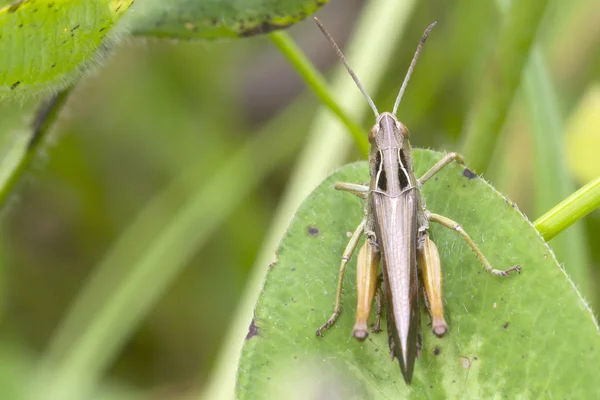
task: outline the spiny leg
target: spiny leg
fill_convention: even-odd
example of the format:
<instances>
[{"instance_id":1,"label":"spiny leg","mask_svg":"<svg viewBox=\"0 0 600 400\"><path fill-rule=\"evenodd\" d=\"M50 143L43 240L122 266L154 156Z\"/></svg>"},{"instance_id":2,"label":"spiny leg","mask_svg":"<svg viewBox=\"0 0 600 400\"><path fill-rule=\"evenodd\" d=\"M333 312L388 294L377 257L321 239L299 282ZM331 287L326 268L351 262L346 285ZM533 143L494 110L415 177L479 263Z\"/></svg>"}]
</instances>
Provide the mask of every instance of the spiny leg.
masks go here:
<instances>
[{"instance_id":1,"label":"spiny leg","mask_svg":"<svg viewBox=\"0 0 600 400\"><path fill-rule=\"evenodd\" d=\"M361 198L366 199L369 191L369 187L364 185L348 183L344 182L336 182L333 187L337 190L345 191L353 194Z\"/></svg>"},{"instance_id":2,"label":"spiny leg","mask_svg":"<svg viewBox=\"0 0 600 400\"><path fill-rule=\"evenodd\" d=\"M335 322L341 312L343 279L346 266L352 255L365 228L365 219L359 225L353 234L343 254L339 272L335 304L333 313L326 323L316 330L316 336L322 336L322 331L331 327Z\"/></svg>"},{"instance_id":3,"label":"spiny leg","mask_svg":"<svg viewBox=\"0 0 600 400\"><path fill-rule=\"evenodd\" d=\"M376 321L372 330L373 333L377 333L381 332L381 318L383 310L383 301L384 297L383 290L383 276L381 273L378 277L378 287L376 293Z\"/></svg>"},{"instance_id":4,"label":"spiny leg","mask_svg":"<svg viewBox=\"0 0 600 400\"><path fill-rule=\"evenodd\" d=\"M510 272L515 271L519 272L521 268L517 265L511 267L505 270L500 270L492 268L490 264L486 258L466 232L462 228L460 224L446 217L436 214L427 212L427 218L429 221L438 223L443 226L458 232L469 245L474 252L486 271L494 275L501 276L508 276Z\"/></svg>"},{"instance_id":5,"label":"spiny leg","mask_svg":"<svg viewBox=\"0 0 600 400\"><path fill-rule=\"evenodd\" d=\"M421 186L441 170L453 161L455 161L460 164L464 164L464 159L460 154L456 153L448 153L426 172L418 181Z\"/></svg>"}]
</instances>

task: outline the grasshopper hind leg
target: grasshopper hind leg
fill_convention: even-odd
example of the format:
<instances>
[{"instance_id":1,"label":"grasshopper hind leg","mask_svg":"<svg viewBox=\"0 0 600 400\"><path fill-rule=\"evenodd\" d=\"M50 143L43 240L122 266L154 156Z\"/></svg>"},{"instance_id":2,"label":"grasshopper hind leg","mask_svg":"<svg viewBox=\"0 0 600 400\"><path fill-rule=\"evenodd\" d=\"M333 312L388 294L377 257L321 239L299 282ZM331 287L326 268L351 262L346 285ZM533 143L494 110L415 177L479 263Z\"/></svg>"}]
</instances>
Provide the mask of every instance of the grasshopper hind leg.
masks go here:
<instances>
[{"instance_id":1,"label":"grasshopper hind leg","mask_svg":"<svg viewBox=\"0 0 600 400\"><path fill-rule=\"evenodd\" d=\"M343 281L346 266L352 255L364 230L366 221L364 219L359 225L353 234L343 254L340 266L336 294L336 299L333 313L327 321L315 331L317 336L323 336L323 331L328 329L334 325L341 312Z\"/></svg>"},{"instance_id":2,"label":"grasshopper hind leg","mask_svg":"<svg viewBox=\"0 0 600 400\"><path fill-rule=\"evenodd\" d=\"M465 231L460 224L444 216L427 212L427 219L432 222L435 222L447 228L455 231L459 233L471 248L482 265L484 267L485 271L493 275L500 276L509 276L510 272L520 272L521 268L519 265L512 266L504 270L494 269L475 243Z\"/></svg>"},{"instance_id":3,"label":"grasshopper hind leg","mask_svg":"<svg viewBox=\"0 0 600 400\"><path fill-rule=\"evenodd\" d=\"M376 293L376 321L372 329L372 333L377 333L381 332L381 319L383 311L384 302L383 283L383 274L379 274L378 279L378 287Z\"/></svg>"}]
</instances>

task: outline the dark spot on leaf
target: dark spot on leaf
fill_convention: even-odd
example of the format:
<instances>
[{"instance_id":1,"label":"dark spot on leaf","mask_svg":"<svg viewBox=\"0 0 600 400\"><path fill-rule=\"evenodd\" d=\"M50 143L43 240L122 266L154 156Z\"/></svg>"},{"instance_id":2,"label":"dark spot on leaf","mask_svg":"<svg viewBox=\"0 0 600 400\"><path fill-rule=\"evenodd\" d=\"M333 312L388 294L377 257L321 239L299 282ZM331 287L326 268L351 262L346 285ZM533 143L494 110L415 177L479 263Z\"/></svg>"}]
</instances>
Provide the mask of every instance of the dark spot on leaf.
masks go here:
<instances>
[{"instance_id":1,"label":"dark spot on leaf","mask_svg":"<svg viewBox=\"0 0 600 400\"><path fill-rule=\"evenodd\" d=\"M103 32L106 28L107 27L102 27L99 31L99 32Z\"/></svg>"},{"instance_id":2,"label":"dark spot on leaf","mask_svg":"<svg viewBox=\"0 0 600 400\"><path fill-rule=\"evenodd\" d=\"M433 389L433 387L434 386L430 385L430 389Z\"/></svg>"},{"instance_id":3,"label":"dark spot on leaf","mask_svg":"<svg viewBox=\"0 0 600 400\"><path fill-rule=\"evenodd\" d=\"M10 6L8 10L9 12L13 13L17 11L20 6L25 0L20 0Z\"/></svg>"},{"instance_id":4,"label":"dark spot on leaf","mask_svg":"<svg viewBox=\"0 0 600 400\"><path fill-rule=\"evenodd\" d=\"M71 29L71 32L73 32L79 28L81 26L79 24L77 25Z\"/></svg>"},{"instance_id":5,"label":"dark spot on leaf","mask_svg":"<svg viewBox=\"0 0 600 400\"><path fill-rule=\"evenodd\" d=\"M291 271L295 271L296 270L293 266L293 268L291 268Z\"/></svg>"},{"instance_id":6,"label":"dark spot on leaf","mask_svg":"<svg viewBox=\"0 0 600 400\"><path fill-rule=\"evenodd\" d=\"M19 81L17 81L13 83L10 87L11 90L13 90L18 86L19 86L21 82Z\"/></svg>"},{"instance_id":7,"label":"dark spot on leaf","mask_svg":"<svg viewBox=\"0 0 600 400\"><path fill-rule=\"evenodd\" d=\"M248 332L245 339L248 340L258 335L258 328L255 324L255 320L253 318L249 327Z\"/></svg>"},{"instance_id":8,"label":"dark spot on leaf","mask_svg":"<svg viewBox=\"0 0 600 400\"><path fill-rule=\"evenodd\" d=\"M56 65L57 64L52 64L51 68L54 68Z\"/></svg>"},{"instance_id":9,"label":"dark spot on leaf","mask_svg":"<svg viewBox=\"0 0 600 400\"><path fill-rule=\"evenodd\" d=\"M509 322L507 322L503 325L503 329L504 327L505 329L509 326Z\"/></svg>"},{"instance_id":10,"label":"dark spot on leaf","mask_svg":"<svg viewBox=\"0 0 600 400\"><path fill-rule=\"evenodd\" d=\"M263 22L257 25L240 31L239 36L242 37L247 37L261 34L265 34L273 31L283 29L287 27L292 24L274 24L267 21L263 21Z\"/></svg>"},{"instance_id":11,"label":"dark spot on leaf","mask_svg":"<svg viewBox=\"0 0 600 400\"><path fill-rule=\"evenodd\" d=\"M440 348L436 346L433 351L433 354L437 356L438 355L441 353L441 349Z\"/></svg>"},{"instance_id":12,"label":"dark spot on leaf","mask_svg":"<svg viewBox=\"0 0 600 400\"><path fill-rule=\"evenodd\" d=\"M275 261L269 264L269 269L271 269L275 267L277 263L277 261Z\"/></svg>"},{"instance_id":13,"label":"dark spot on leaf","mask_svg":"<svg viewBox=\"0 0 600 400\"><path fill-rule=\"evenodd\" d=\"M476 357L473 358L475 362L477 360L479 359Z\"/></svg>"},{"instance_id":14,"label":"dark spot on leaf","mask_svg":"<svg viewBox=\"0 0 600 400\"><path fill-rule=\"evenodd\" d=\"M463 184L462 187L465 188L467 186Z\"/></svg>"},{"instance_id":15,"label":"dark spot on leaf","mask_svg":"<svg viewBox=\"0 0 600 400\"><path fill-rule=\"evenodd\" d=\"M23 23L21 23L21 25L20 23L18 27L21 28L23 27Z\"/></svg>"},{"instance_id":16,"label":"dark spot on leaf","mask_svg":"<svg viewBox=\"0 0 600 400\"><path fill-rule=\"evenodd\" d=\"M311 236L317 236L319 233L319 231L317 227L312 226L308 228L308 234Z\"/></svg>"},{"instance_id":17,"label":"dark spot on leaf","mask_svg":"<svg viewBox=\"0 0 600 400\"><path fill-rule=\"evenodd\" d=\"M479 176L467 168L466 167L463 171L463 176L464 176L470 180L478 177Z\"/></svg>"}]
</instances>

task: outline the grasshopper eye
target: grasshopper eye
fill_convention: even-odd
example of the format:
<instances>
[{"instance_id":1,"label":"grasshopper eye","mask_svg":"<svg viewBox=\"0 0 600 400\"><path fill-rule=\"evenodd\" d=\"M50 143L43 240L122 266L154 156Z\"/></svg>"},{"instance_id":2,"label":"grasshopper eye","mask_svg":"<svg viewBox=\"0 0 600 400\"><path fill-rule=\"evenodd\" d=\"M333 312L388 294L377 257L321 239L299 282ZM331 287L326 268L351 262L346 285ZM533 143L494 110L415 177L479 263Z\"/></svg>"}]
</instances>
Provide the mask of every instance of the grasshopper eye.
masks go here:
<instances>
[{"instance_id":1,"label":"grasshopper eye","mask_svg":"<svg viewBox=\"0 0 600 400\"><path fill-rule=\"evenodd\" d=\"M398 128L400 131L403 137L408 138L409 136L409 132L405 125L401 124L403 123L398 123Z\"/></svg>"},{"instance_id":2,"label":"grasshopper eye","mask_svg":"<svg viewBox=\"0 0 600 400\"><path fill-rule=\"evenodd\" d=\"M379 124L375 124L371 129L369 134L368 139L370 143L374 143L380 130Z\"/></svg>"}]
</instances>

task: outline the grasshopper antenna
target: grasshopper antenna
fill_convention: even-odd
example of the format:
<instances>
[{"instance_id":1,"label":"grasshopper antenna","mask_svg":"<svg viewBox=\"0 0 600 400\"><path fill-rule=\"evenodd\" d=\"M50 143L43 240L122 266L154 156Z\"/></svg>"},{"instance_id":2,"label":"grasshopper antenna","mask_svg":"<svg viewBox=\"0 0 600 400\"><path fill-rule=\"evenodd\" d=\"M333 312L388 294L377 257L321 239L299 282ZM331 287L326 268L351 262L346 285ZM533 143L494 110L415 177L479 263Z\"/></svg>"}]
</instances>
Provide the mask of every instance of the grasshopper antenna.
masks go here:
<instances>
[{"instance_id":1,"label":"grasshopper antenna","mask_svg":"<svg viewBox=\"0 0 600 400\"><path fill-rule=\"evenodd\" d=\"M424 44L430 32L437 23L437 21L435 21L427 27L421 39L414 56L412 60L405 78L395 102L393 109L392 114L396 115L397 110L400 102L402 98L407 85L409 81L415 65Z\"/></svg>"},{"instance_id":2,"label":"grasshopper antenna","mask_svg":"<svg viewBox=\"0 0 600 400\"><path fill-rule=\"evenodd\" d=\"M358 78L354 72L349 65L340 49L330 34L318 19L317 17L314 17L315 22L333 47L349 73L356 84L369 104L375 114L376 117L378 117L379 113L374 103L360 82Z\"/></svg>"}]
</instances>

